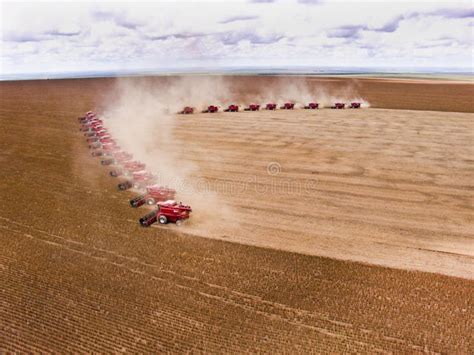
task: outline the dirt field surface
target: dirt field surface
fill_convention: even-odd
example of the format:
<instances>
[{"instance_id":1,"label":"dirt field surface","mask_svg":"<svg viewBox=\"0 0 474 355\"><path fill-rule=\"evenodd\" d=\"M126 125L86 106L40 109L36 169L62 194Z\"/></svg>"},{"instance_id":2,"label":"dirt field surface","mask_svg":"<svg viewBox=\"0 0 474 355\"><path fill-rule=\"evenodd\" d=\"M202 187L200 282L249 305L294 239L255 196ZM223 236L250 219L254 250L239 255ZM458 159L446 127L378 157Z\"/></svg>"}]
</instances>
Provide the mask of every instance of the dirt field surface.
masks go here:
<instances>
[{"instance_id":1,"label":"dirt field surface","mask_svg":"<svg viewBox=\"0 0 474 355\"><path fill-rule=\"evenodd\" d=\"M208 114L198 118L186 116L178 128L180 140L188 142L189 148L181 156L180 161L195 161L200 168L199 176L206 178L207 187L217 192L231 210L222 215L221 221L214 221L206 206L197 211L189 229L201 235L210 235L247 243L305 253L376 263L389 266L423 270L470 278L474 278L474 232L473 228L474 176L473 164L474 150L473 114L464 114L370 109L350 112L329 110L306 112L302 110L289 113L285 111L229 114ZM237 222L233 228L225 228L233 221ZM215 217L220 212L212 211Z\"/></svg>"},{"instance_id":2,"label":"dirt field surface","mask_svg":"<svg viewBox=\"0 0 474 355\"><path fill-rule=\"evenodd\" d=\"M153 351L264 352L462 352L474 352L473 261L473 114L395 110L389 108L426 109L436 100L435 110L472 112L472 84L431 84L421 87L368 80L347 80L373 108L357 111L271 112L181 116L174 130L177 142L188 144L186 150L175 148L182 161L198 167L191 178L198 178L205 201L207 191L227 207L212 224L212 211L196 207L190 222L180 230L173 226L142 229L136 221L145 211L131 209L127 201L133 194L116 191L116 183L98 161L91 158L75 117L90 108L99 109L116 84L110 79L0 83L0 192L0 351L46 351L149 352ZM239 79L239 85L251 87L241 97L282 78ZM320 79L326 88L344 85L343 79ZM416 97L408 102L403 97L412 90Z\"/></svg>"}]
</instances>

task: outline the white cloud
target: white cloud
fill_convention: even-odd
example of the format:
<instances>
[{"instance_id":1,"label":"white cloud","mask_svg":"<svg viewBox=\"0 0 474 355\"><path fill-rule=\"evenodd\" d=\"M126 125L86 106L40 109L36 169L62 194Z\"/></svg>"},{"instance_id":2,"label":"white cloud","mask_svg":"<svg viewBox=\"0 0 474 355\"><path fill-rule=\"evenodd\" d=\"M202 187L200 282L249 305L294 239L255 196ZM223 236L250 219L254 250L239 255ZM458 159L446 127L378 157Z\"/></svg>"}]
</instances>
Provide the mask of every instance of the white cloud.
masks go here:
<instances>
[{"instance_id":1,"label":"white cloud","mask_svg":"<svg viewBox=\"0 0 474 355\"><path fill-rule=\"evenodd\" d=\"M28 72L105 70L199 66L281 66L292 65L337 66L447 66L472 67L472 6L470 2L380 1L363 2L349 1L280 1L271 2L240 1L226 2L206 2L202 1L126 3L103 2L96 4L88 2L78 3L2 3L2 74Z\"/></svg>"}]
</instances>

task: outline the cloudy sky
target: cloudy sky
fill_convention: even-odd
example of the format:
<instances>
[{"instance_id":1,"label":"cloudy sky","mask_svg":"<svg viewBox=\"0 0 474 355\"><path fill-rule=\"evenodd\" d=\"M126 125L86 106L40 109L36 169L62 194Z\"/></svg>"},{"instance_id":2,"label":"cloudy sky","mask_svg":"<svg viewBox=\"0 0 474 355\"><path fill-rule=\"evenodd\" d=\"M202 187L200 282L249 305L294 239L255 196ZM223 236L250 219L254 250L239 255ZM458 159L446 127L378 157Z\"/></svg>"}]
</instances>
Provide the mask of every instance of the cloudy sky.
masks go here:
<instances>
[{"instance_id":1,"label":"cloudy sky","mask_svg":"<svg viewBox=\"0 0 474 355\"><path fill-rule=\"evenodd\" d=\"M474 11L471 1L339 1L323 0L277 1L256 0L252 1L214 1L94 2L1 2L1 74L62 72L207 67L212 68L257 66L258 67L321 66L356 67L433 67L472 68Z\"/></svg>"}]
</instances>

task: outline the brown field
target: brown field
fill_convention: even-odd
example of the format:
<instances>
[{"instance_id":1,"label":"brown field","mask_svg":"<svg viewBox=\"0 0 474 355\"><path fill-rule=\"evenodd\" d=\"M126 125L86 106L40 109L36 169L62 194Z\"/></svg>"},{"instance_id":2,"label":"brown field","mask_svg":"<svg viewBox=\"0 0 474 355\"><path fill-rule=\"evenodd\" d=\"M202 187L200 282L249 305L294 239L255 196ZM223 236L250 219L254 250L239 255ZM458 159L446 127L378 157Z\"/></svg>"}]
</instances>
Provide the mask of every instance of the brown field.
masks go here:
<instances>
[{"instance_id":1,"label":"brown field","mask_svg":"<svg viewBox=\"0 0 474 355\"><path fill-rule=\"evenodd\" d=\"M178 352L194 350L213 352L363 352L372 351L473 353L474 286L473 211L473 84L394 80L307 78L307 86L323 86L328 93L349 89L372 104L370 110L270 112L182 116L172 131L176 143L165 152L195 167L189 177L195 189L180 196L184 202L191 200L195 211L189 223L179 230L174 226L141 229L136 221L145 211L130 209L128 199L133 193L121 193L98 161L91 158L75 117L90 108L101 108L115 91L114 79L68 80L0 83L0 178L0 293L0 351ZM285 79L237 77L234 96L243 101ZM282 169L271 176L266 169L273 161ZM147 79L155 86L174 79Z\"/></svg>"}]
</instances>

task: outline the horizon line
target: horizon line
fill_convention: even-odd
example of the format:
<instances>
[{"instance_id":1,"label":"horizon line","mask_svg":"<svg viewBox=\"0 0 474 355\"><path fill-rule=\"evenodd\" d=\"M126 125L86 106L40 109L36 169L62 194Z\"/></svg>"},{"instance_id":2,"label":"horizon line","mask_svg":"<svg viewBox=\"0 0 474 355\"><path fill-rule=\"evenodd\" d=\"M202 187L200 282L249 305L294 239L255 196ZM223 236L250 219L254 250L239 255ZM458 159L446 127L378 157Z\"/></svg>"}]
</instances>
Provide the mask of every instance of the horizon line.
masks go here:
<instances>
[{"instance_id":1,"label":"horizon line","mask_svg":"<svg viewBox=\"0 0 474 355\"><path fill-rule=\"evenodd\" d=\"M335 76L351 75L356 76L367 75L371 76L376 75L388 76L392 75L401 76L421 76L425 75L452 76L474 76L473 68L427 67L324 67L315 68L311 66L292 66L290 67L223 67L216 70L206 67L182 68L146 69L133 69L74 71L62 71L42 73L38 72L24 73L0 74L0 81L54 80L69 79L106 78L144 76L161 76L184 75L271 75L280 76L284 75L301 76L322 76L326 75Z\"/></svg>"}]
</instances>

